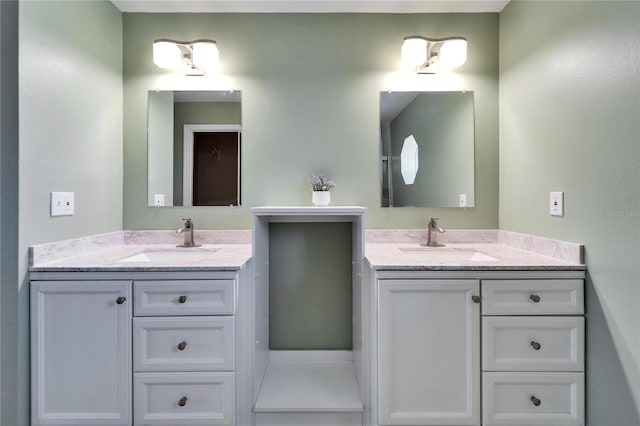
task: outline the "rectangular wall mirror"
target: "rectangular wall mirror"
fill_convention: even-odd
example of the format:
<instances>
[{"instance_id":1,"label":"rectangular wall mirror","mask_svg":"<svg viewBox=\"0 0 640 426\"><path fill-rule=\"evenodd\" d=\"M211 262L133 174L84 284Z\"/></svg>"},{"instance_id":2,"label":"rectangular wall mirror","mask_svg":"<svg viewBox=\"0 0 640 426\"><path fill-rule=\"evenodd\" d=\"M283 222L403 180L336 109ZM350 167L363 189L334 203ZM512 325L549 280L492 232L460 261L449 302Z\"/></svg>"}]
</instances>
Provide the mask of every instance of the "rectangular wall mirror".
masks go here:
<instances>
[{"instance_id":1,"label":"rectangular wall mirror","mask_svg":"<svg viewBox=\"0 0 640 426\"><path fill-rule=\"evenodd\" d=\"M475 203L474 194L474 101L472 92L381 92L380 99L382 197L382 207L473 207Z\"/></svg>"},{"instance_id":2,"label":"rectangular wall mirror","mask_svg":"<svg viewBox=\"0 0 640 426\"><path fill-rule=\"evenodd\" d=\"M148 91L148 205L157 207L174 206L240 206L241 138L241 91Z\"/></svg>"}]
</instances>

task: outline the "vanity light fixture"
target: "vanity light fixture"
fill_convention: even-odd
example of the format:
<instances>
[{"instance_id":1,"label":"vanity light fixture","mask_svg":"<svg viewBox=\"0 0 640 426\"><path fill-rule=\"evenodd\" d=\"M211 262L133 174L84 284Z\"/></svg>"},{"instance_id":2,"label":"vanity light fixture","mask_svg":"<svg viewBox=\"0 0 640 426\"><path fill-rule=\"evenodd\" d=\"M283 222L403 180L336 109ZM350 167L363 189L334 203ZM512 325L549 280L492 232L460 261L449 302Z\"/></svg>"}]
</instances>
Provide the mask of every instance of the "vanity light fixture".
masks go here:
<instances>
[{"instance_id":1,"label":"vanity light fixture","mask_svg":"<svg viewBox=\"0 0 640 426\"><path fill-rule=\"evenodd\" d=\"M186 75L204 75L205 70L210 71L217 69L219 58L219 52L217 46L216 41L208 39L200 39L192 41L180 41L168 39L158 39L153 42L153 61L158 67L168 69L184 69Z\"/></svg>"},{"instance_id":2,"label":"vanity light fixture","mask_svg":"<svg viewBox=\"0 0 640 426\"><path fill-rule=\"evenodd\" d=\"M402 63L405 67L415 68L417 73L422 74L434 74L440 69L449 69L458 67L464 64L467 58L467 41L465 37L456 36L441 38L431 38L420 36L406 36L404 40L401 51Z\"/></svg>"}]
</instances>

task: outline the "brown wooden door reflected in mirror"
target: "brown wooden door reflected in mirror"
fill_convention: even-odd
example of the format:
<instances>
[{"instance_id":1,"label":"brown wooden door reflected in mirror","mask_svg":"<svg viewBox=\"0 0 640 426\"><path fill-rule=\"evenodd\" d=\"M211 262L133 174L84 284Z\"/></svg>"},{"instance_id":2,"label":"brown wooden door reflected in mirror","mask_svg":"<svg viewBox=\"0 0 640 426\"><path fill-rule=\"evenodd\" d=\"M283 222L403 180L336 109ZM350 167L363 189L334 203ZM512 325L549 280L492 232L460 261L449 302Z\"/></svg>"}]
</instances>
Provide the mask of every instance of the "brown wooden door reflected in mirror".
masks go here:
<instances>
[{"instance_id":1,"label":"brown wooden door reflected in mirror","mask_svg":"<svg viewBox=\"0 0 640 426\"><path fill-rule=\"evenodd\" d=\"M193 206L239 206L239 142L240 134L236 132L194 132L193 159Z\"/></svg>"}]
</instances>

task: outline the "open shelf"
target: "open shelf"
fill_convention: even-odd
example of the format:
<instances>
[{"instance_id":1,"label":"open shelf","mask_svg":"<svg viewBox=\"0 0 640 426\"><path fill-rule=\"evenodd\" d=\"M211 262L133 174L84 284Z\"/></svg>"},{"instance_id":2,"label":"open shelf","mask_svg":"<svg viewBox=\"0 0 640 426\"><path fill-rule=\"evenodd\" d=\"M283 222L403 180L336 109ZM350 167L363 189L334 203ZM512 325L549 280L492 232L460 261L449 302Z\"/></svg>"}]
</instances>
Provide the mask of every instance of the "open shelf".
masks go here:
<instances>
[{"instance_id":1,"label":"open shelf","mask_svg":"<svg viewBox=\"0 0 640 426\"><path fill-rule=\"evenodd\" d=\"M316 356L327 352L307 351L281 351L282 354L271 352L270 359L255 407L255 413L284 412L362 412L363 408L357 384L353 362L349 357L350 352L338 351L338 354L347 354L347 356Z\"/></svg>"}]
</instances>

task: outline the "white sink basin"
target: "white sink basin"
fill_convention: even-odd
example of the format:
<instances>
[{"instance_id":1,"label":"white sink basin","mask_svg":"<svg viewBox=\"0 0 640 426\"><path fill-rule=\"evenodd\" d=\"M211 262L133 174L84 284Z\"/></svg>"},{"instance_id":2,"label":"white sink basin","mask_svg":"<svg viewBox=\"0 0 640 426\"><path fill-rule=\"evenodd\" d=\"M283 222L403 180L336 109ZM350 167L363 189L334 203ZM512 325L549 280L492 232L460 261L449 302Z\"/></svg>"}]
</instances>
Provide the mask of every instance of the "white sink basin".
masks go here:
<instances>
[{"instance_id":1,"label":"white sink basin","mask_svg":"<svg viewBox=\"0 0 640 426\"><path fill-rule=\"evenodd\" d=\"M208 259L213 252L214 253L220 249L215 248L211 249L199 249L195 248L191 249L187 249L147 250L143 252L128 256L118 260L117 262L127 263L158 262L191 262Z\"/></svg>"},{"instance_id":2,"label":"white sink basin","mask_svg":"<svg viewBox=\"0 0 640 426\"><path fill-rule=\"evenodd\" d=\"M458 248L436 247L402 247L397 250L405 253L413 258L418 258L426 260L430 260L440 262L454 261L489 262L499 260L470 248Z\"/></svg>"}]
</instances>

